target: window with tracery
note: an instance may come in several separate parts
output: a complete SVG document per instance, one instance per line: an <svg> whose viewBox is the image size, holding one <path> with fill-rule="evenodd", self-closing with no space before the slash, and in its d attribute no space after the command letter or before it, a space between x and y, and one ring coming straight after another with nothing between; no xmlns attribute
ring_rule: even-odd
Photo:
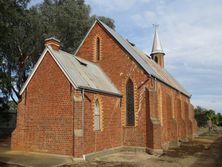
<svg viewBox="0 0 222 167"><path fill-rule="evenodd" d="M134 88L133 83L131 79L130 78L127 82L126 87L126 125L129 126L134 126L135 122L134 106Z"/></svg>

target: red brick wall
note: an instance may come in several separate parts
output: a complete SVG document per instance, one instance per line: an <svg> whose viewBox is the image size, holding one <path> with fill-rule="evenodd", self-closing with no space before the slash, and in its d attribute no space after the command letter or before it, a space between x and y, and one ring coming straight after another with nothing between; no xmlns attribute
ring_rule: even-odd
<svg viewBox="0 0 222 167"><path fill-rule="evenodd" d="M48 52L43 60L22 96L22 100L19 104L18 108L17 129L13 132L12 141L12 150L20 150L42 152L56 153L60 154L71 155L73 154L73 129L73 111L71 95L70 84L58 66Z"/></svg>
<svg viewBox="0 0 222 167"><path fill-rule="evenodd" d="M144 132L146 129L145 112L144 103L140 105L142 106L139 111L139 98L145 98L144 91L143 82L146 81L145 85L146 84L150 84L150 79L147 81L148 78L140 68L138 64L135 63L122 48L120 45L119 45L97 24L92 30L88 37L82 46L77 54L78 56L91 61L95 61L95 41L96 37L100 37L101 43L101 59L98 63L104 71L122 93L123 97L121 105L121 120L123 127L123 144L133 146L146 146L146 136ZM125 97L125 86L127 81L130 76L134 84L135 113L136 127L126 127L125 124L125 102L126 104ZM108 101L104 103L109 103ZM137 123L140 122L140 124Z"/></svg>
<svg viewBox="0 0 222 167"><path fill-rule="evenodd" d="M188 104L190 104L189 99L185 96L170 88L163 85L161 87L163 91L163 97L162 101L163 105L163 110L162 117L163 115L162 134L162 143L167 143L175 141L179 139L181 139L192 136L190 130L192 126L190 120L194 120L194 117L192 116L191 115L192 119L188 117L194 111L192 111L188 108Z"/></svg>
<svg viewBox="0 0 222 167"><path fill-rule="evenodd" d="M106 32L103 29L99 24L96 24L83 44L77 54L77 56L81 57L90 61L95 62L95 58L96 38L99 37L101 41L101 60L97 62L114 83L123 95L122 103L121 108L122 115L121 116L123 132L123 145L132 146L147 146L147 140L153 141L147 136L154 136L156 135L151 133L161 133L157 131L149 131L149 129L152 129L152 123L146 121L146 106L144 89L145 85L148 89L154 89L154 83L151 78L148 77L141 68L115 40ZM151 100L150 107L152 110L153 117L160 119L163 121L161 125L162 137L162 143L173 141L178 139L180 132L183 138L186 137L186 125L179 116L184 112L183 114L185 117L185 112L190 112L185 110L184 106L182 104L181 109L177 109L174 105L176 100L178 96L178 92L168 87L161 83L159 83L162 90L162 113L158 114L156 100L159 98L151 97L155 100ZM125 124L125 102L125 86L126 82L129 77L131 78L134 84L135 115L136 121L135 127L126 127ZM185 102L189 103L189 99L185 96L179 93L179 98L183 104ZM174 112L174 117L173 119L172 112ZM168 99L165 95L169 95Z"/></svg>
<svg viewBox="0 0 222 167"><path fill-rule="evenodd" d="M85 112L84 121L84 153L90 153L96 151L100 151L104 149L112 148L117 147L122 145L122 134L121 123L120 98L111 96L107 96L99 94L87 93L86 91L85 96L85 105L84 114ZM100 120L101 130L98 130L98 131L94 129L94 109L95 101L98 99L100 106L100 114L101 119Z"/></svg>

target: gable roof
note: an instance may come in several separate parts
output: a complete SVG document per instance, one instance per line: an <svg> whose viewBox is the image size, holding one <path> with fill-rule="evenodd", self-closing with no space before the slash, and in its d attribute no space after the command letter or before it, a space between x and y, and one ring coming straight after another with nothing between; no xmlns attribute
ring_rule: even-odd
<svg viewBox="0 0 222 167"><path fill-rule="evenodd" d="M148 74L152 76L161 82L189 97L191 97L191 94L186 91L179 82L174 79L167 71L167 70L160 67L151 59L149 59L147 55L143 52L131 44L120 35L101 21L97 19L93 25L90 29L82 42L77 50L76 49L75 56L76 54L82 45L92 29L96 24L97 23L101 25L105 30L107 32L127 51L133 58L147 73Z"/></svg>
<svg viewBox="0 0 222 167"><path fill-rule="evenodd" d="M101 68L94 63L85 60L68 53L61 50L57 51L48 46L43 52L43 53L39 59L31 74L23 86L20 92L20 94L22 94L39 66L47 52L51 53L50 54L63 72L67 78L74 87L78 89L85 89L85 90L98 92L112 95L117 96L121 96L121 94L119 91L111 81L106 75Z"/></svg>

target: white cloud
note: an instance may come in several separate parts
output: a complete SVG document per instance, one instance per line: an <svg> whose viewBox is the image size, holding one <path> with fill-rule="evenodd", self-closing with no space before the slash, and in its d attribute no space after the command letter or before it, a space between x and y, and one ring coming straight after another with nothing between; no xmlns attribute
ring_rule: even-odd
<svg viewBox="0 0 222 167"><path fill-rule="evenodd" d="M88 0L86 1L90 4L93 4L98 7L98 8L103 9L107 11L123 11L127 10L132 7L135 3L137 1L133 0L114 0L110 1L104 0Z"/></svg>
<svg viewBox="0 0 222 167"><path fill-rule="evenodd" d="M135 23L136 23L136 25L143 29L146 28L152 27L152 24L156 24L157 22L157 16L154 12L150 11L144 11L144 12L140 14L138 13L135 14L131 16L132 21Z"/></svg>
<svg viewBox="0 0 222 167"><path fill-rule="evenodd" d="M108 11L115 12L113 11L117 12L115 11L122 12L128 10L134 7L138 2L137 0L111 0L113 1L105 0L87 0L86 2L90 4L94 5L101 10L102 9L107 12ZM151 1L149 0L140 0L140 3L148 4Z"/></svg>
<svg viewBox="0 0 222 167"><path fill-rule="evenodd" d="M222 87L221 89L222 81L222 54L222 22L220 21L222 18L222 1L218 0L211 1L207 0L182 0L178 1L166 0L142 0L138 1L130 0L105 0L86 0L93 6L93 10L97 15L97 11L101 15L106 15L115 19L118 32L126 38L128 38L143 50L149 53L152 44L153 32L152 24L155 23L160 25L159 31L163 47L166 53L165 59L166 59L167 68L182 84L189 91L193 94L192 101L195 105L201 105L205 107L209 107L221 112L222 112Z"/></svg>
<svg viewBox="0 0 222 167"><path fill-rule="evenodd" d="M217 111L222 113L222 76L222 26L222 0L216 0L211 1L207 0L181 0L179 1L165 0L85 0L92 8L93 14L104 15L113 18L116 23L116 28L118 32L136 44L140 48L148 53L150 53L152 43L153 33L152 23L160 25L159 31L164 51L166 52L165 61L166 59L166 67L173 75L178 80L182 83L187 90L193 94L191 101L196 105L200 105L204 107L215 109ZM41 0L32 0L32 3L36 3L41 2Z"/></svg>
<svg viewBox="0 0 222 167"><path fill-rule="evenodd" d="M196 106L198 105L209 109L213 109L217 108L218 110L216 111L222 113L221 104L221 96L209 95L205 96L207 95L201 95L203 96L198 96L194 98L191 99L192 103L196 104Z"/></svg>

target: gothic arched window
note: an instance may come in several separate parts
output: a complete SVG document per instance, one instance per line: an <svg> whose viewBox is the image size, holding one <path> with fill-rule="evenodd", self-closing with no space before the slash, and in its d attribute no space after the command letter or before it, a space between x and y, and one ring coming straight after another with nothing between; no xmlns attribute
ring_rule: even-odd
<svg viewBox="0 0 222 167"><path fill-rule="evenodd" d="M126 125L129 126L134 126L135 119L134 110L134 88L133 83L131 79L130 78L127 82L126 87Z"/></svg>
<svg viewBox="0 0 222 167"><path fill-rule="evenodd" d="M99 61L100 59L100 46L101 44L100 43L100 39L101 38L97 37L96 42L96 61Z"/></svg>
<svg viewBox="0 0 222 167"><path fill-rule="evenodd" d="M94 126L95 130L100 130L100 126L101 128L100 123L100 105L98 99L95 101L94 110Z"/></svg>

